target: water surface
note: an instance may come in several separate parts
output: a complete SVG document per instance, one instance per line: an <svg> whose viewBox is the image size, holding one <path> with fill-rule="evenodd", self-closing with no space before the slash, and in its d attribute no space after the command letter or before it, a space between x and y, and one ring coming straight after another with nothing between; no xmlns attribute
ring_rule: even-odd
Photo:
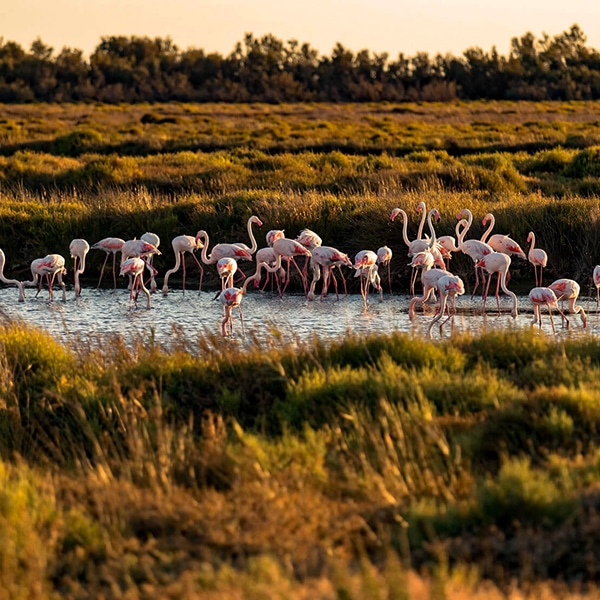
<svg viewBox="0 0 600 600"><path fill-rule="evenodd" d="M132 340L152 336L156 342L167 345L179 334L192 341L203 335L220 333L222 306L218 300L213 300L216 292L172 291L166 297L160 293L152 295L152 308L147 311L145 297L141 296L137 307L130 307L129 292L125 289L109 290L83 289L81 297L75 300L73 290L68 290L66 303L60 300L60 293L55 293L54 302L49 303L46 289L35 299L35 290L27 290L25 303L19 303L16 288L4 287L0 290L0 305L6 317L19 319L48 331L52 336L65 343L89 336L108 342L113 334L120 334L129 344ZM357 294L343 296L337 301L334 294L323 300L308 301L303 295L286 294L282 299L275 294L249 291L243 299L242 308L247 333L266 339L275 336L294 342L309 341L315 334L324 339L340 339L348 333L361 334L403 332L416 336L425 336L435 310L436 303L426 305L424 312L419 309L413 323L408 318L407 310L410 296L385 294L381 303L376 296L370 297L368 308L364 309L362 297ZM450 337L453 333L466 332L476 333L494 329L519 329L532 327L532 306L527 296L519 297L519 317L510 317L511 300L502 296L499 315L494 297L489 300L486 315L481 315L482 299L466 296L458 297L456 304L458 312L453 325L447 322L441 334L438 327L433 328L433 338ZM600 333L600 321L596 313L595 299L583 298L582 304L590 313L587 331L583 329L578 315L570 315L571 326L569 330L561 326L560 316L554 311L556 336L593 335ZM553 335L548 314L543 310L541 333ZM242 338L240 323L237 317L234 322L233 337Z"/></svg>

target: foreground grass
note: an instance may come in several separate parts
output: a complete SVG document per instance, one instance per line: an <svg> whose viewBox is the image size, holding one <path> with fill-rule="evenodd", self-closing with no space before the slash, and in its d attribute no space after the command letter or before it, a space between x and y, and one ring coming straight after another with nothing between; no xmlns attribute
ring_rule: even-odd
<svg viewBox="0 0 600 600"><path fill-rule="evenodd" d="M478 597L520 597L594 597L598 576L594 561L600 541L600 449L596 443L600 416L598 345L591 337L557 343L531 332L495 333L434 343L397 334L291 348L253 343L248 348L214 337L192 347L183 337L169 350L148 343L129 348L115 338L110 354L92 341L65 349L44 334L16 323L0 328L0 536L0 579L9 597L200 597L373 598Z"/></svg>

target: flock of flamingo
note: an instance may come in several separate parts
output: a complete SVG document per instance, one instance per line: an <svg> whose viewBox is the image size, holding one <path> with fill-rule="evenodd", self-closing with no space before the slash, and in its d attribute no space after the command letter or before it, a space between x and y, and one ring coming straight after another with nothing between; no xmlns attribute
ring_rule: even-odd
<svg viewBox="0 0 600 600"><path fill-rule="evenodd" d="M303 229L295 239L287 238L283 230L271 230L266 235L267 246L259 250L252 226L263 226L258 216L251 216L246 223L251 246L241 243L217 243L208 254L209 238L207 231L199 230L195 236L179 235L171 240L176 264L164 274L162 293L168 295L170 276L182 269L182 287L185 294L187 269L185 257L188 253L197 265L200 276L199 291L202 286L205 265L215 264L221 283L221 289L216 295L223 307L221 329L223 336L233 332L233 309L237 308L243 332L245 327L240 303L251 281L259 288L264 270L266 277L262 288L276 283L279 295L283 295L289 283L291 264L299 272L307 299L314 300L316 284L322 279L321 300L328 294L329 286L333 284L338 299L338 283L334 272L337 267L347 295L346 281L341 267L349 267L359 279L365 310L368 305L369 292L371 287L384 298L379 267L386 267L391 294L391 249L384 245L376 251L364 250L357 252L353 263L346 254L333 247L323 245L321 237L309 229ZM584 328L587 324L587 316L582 306L576 304L581 286L573 279L558 279L545 288L542 284L542 273L548 258L545 251L535 246L535 233L530 231L527 240L530 246L527 256L516 241L504 234L490 235L496 221L491 213L485 215L482 222L486 230L480 239L464 239L473 222L473 213L467 208L458 213L454 236L437 236L433 222L441 219L437 209L427 210L423 201L415 208L420 217L417 238L411 241L408 236L408 215L402 208L394 208L390 216L392 222L400 215L402 219L402 232L412 270L408 316L413 321L416 307L437 294L440 299L436 312L428 327L428 336L432 337L432 330L437 323L441 333L444 325L456 315L455 297L465 293L464 280L449 271L449 262L453 252L463 252L473 260L475 283L473 295L481 283L484 312L493 274L497 274L496 301L500 313L499 288L513 300L511 315L517 317L517 296L507 287L512 256L527 260L534 266L535 286L529 293L534 313L533 324L541 325L541 306L547 306L553 331L552 307L561 315L561 322L569 328L569 320L558 303L564 300L568 301L568 313L579 314ZM91 245L84 239L73 239L68 248L74 262L73 271L75 298L81 295L80 277L85 269L86 256L91 248L106 253L97 286L101 285L108 259L112 255L113 287L117 288L116 257L120 253L120 276L129 276L130 306L136 305L140 291L147 296L147 308L151 308L151 294L158 290L156 279L158 272L153 263L154 255L159 254L160 239L155 233L146 232L138 239L129 240L113 237L107 237ZM45 279L51 302L53 298L53 285L56 280L62 289L62 300L66 302L66 286L62 277L67 273L64 256L52 253L31 262L32 281L20 281L4 277L5 254L0 249L0 281L19 287L19 301L25 301L25 287L36 287L39 295ZM238 264L240 260L252 261L255 254L257 267L253 275L247 277ZM593 280L597 290L597 304L600 299L600 264L593 269ZM415 295L415 283L420 270L423 295ZM240 288L233 285L236 273L244 281ZM294 258L302 256L307 257L301 268ZM308 268L312 270L312 280L308 283ZM146 270L149 274L148 281L143 281ZM424 235L425 223L430 235ZM200 250L201 260L195 255Z"/></svg>

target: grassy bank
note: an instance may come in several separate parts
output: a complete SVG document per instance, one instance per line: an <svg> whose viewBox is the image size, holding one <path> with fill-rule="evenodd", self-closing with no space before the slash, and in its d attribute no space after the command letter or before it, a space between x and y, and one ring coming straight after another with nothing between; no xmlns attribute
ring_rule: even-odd
<svg viewBox="0 0 600 600"><path fill-rule="evenodd" d="M30 261L53 251L68 256L68 241L80 236L92 243L108 235L129 239L150 229L161 237L165 254L156 263L163 273L174 261L169 242L174 236L207 229L213 242L246 240L245 221L255 213L266 223L257 236L262 247L266 230L281 227L292 238L305 226L317 231L328 245L336 246L350 255L386 244L398 254L393 266L397 280L407 275L400 225L389 223L389 211L398 205L409 213L409 237L416 236L417 220L414 209L420 200L438 208L442 216L437 233L453 235L458 209L468 207L475 214L472 236L481 236L481 218L490 211L496 215L496 231L510 234L525 247L530 229L549 256L549 277L574 277L586 287L600 253L598 226L600 178L600 104L591 102L549 103L478 102L446 104L276 105L6 105L0 107L0 237L7 259L7 273L25 279ZM89 255L87 282L96 280L102 258ZM514 260L513 277L531 280L531 268ZM461 274L469 273L469 262L457 257L454 268Z"/></svg>
<svg viewBox="0 0 600 600"><path fill-rule="evenodd" d="M114 597L265 597L303 598L443 597L441 593L498 594L518 582L520 592L546 593L546 597L567 597L564 585L594 595L597 573L600 456L596 440L600 418L598 345L591 337L557 343L531 332L490 334L432 343L398 334L293 348L254 346L246 350L216 337L191 349L183 339L171 352L149 344L129 348L115 340L110 354L93 340L65 349L40 332L13 323L0 329L2 384L0 395L1 518L0 577L14 597L51 597L58 592L75 598L103 594Z"/></svg>

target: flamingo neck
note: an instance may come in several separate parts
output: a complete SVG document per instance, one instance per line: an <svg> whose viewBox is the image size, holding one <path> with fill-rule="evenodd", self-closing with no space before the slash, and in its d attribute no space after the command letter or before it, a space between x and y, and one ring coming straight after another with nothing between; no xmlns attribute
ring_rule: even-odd
<svg viewBox="0 0 600 600"><path fill-rule="evenodd" d="M422 239L422 235L426 219L427 212L426 210L426 206L425 202L420 202L417 207L417 209L421 208L421 218L417 234L417 239Z"/></svg>
<svg viewBox="0 0 600 600"><path fill-rule="evenodd" d="M249 249L250 254L254 254L256 252L257 248L257 242L254 236L252 229L252 226L253 220L251 216L247 223L247 229L249 237L251 241L251 246L250 251Z"/></svg>
<svg viewBox="0 0 600 600"><path fill-rule="evenodd" d="M462 209L464 210L462 211L467 213L467 220L460 237L459 246L463 243L466 233L469 229L471 226L473 218L472 212L468 209Z"/></svg>
<svg viewBox="0 0 600 600"><path fill-rule="evenodd" d="M489 224L487 228L481 238L481 242L486 242L489 236L495 225L495 218L493 214L489 213L488 213L487 217L489 217Z"/></svg>

